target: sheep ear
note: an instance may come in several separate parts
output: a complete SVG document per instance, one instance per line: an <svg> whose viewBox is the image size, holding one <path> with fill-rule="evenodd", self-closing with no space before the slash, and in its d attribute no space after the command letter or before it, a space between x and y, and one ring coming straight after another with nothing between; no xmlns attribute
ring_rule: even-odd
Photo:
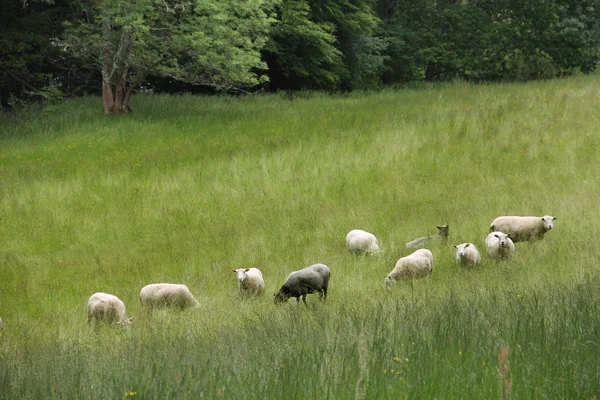
<svg viewBox="0 0 600 400"><path fill-rule="evenodd" d="M465 246L465 247L469 247L470 244L468 242Z"/></svg>
<svg viewBox="0 0 600 400"><path fill-rule="evenodd" d="M494 236L499 239L500 239L500 236L496 234Z"/></svg>
<svg viewBox="0 0 600 400"><path fill-rule="evenodd" d="M234 273L237 273L237 270L236 269L232 269L233 274Z"/></svg>
<svg viewBox="0 0 600 400"><path fill-rule="evenodd" d="M251 269L248 268L244 270L246 271L244 272L247 272Z"/></svg>
<svg viewBox="0 0 600 400"><path fill-rule="evenodd" d="M458 248L458 246L457 245L453 245L454 248Z"/></svg>
<svg viewBox="0 0 600 400"><path fill-rule="evenodd" d="M557 217L552 217L552 219L553 221L557 219Z"/></svg>
<svg viewBox="0 0 600 400"><path fill-rule="evenodd" d="M135 321L136 317L131 317L127 319L129 320L129 322Z"/></svg>

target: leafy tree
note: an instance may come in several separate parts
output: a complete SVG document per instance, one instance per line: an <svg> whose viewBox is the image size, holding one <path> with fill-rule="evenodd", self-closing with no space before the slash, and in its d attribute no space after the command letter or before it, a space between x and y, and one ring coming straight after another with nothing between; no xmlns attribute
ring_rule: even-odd
<svg viewBox="0 0 600 400"><path fill-rule="evenodd" d="M269 74L271 78L272 88L299 89L303 88L316 89L330 89L338 83L345 68L343 62L342 53L336 46L335 26L327 22L316 22L312 20L310 4L305 0L284 0L277 8L277 22L272 29L269 42L265 50L265 58L269 66Z"/></svg>
<svg viewBox="0 0 600 400"><path fill-rule="evenodd" d="M175 80L227 90L242 90L265 81L267 76L259 73L267 67L260 57L260 51L266 43L268 30L274 20L269 13L276 0L222 0L217 2L208 0L181 1L177 0L81 0L74 5L77 10L75 22L67 24L66 34L57 44L76 58L93 64L102 76L102 93L104 112L108 114L131 112L130 100L133 89L144 82L149 75L168 77Z"/></svg>
<svg viewBox="0 0 600 400"><path fill-rule="evenodd" d="M0 2L0 13L2 20L0 27L0 102L1 106L12 105L30 100L41 101L56 99L63 95L72 95L85 87L88 75L81 73L80 65L62 57L58 48L50 46L50 39L63 34L62 22L69 16L69 6L67 1L57 0L51 4L40 1L6 1Z"/></svg>

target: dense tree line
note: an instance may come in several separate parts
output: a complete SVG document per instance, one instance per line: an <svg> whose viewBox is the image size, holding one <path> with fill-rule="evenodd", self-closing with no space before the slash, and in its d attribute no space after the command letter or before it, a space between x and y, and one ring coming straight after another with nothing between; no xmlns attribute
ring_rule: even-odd
<svg viewBox="0 0 600 400"><path fill-rule="evenodd" d="M473 81L518 81L557 77L581 71L587 73L596 69L600 54L600 0L219 0L1 0L0 5L0 103L4 106L14 106L29 100L51 101L84 93L102 93L105 113L129 112L129 95L136 89L164 91L189 91L326 90L331 91L373 88L416 81L444 81L458 79Z"/></svg>

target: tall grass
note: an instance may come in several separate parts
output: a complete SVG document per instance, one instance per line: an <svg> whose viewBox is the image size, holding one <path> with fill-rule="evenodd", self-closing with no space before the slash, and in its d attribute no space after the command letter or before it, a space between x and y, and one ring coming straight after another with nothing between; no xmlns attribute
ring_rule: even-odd
<svg viewBox="0 0 600 400"><path fill-rule="evenodd" d="M246 97L140 96L134 99L135 114L125 118L104 118L94 97L65 102L51 111L17 119L0 116L0 310L5 326L0 342L0 398L287 398L503 398L590 398L600 393L600 294L598 185L600 173L600 83L598 75L522 85L454 85L429 89L290 98L278 95ZM409 254L404 242L436 231L435 225L449 223L451 243L474 242L483 253L483 241L493 217L505 215L558 215L557 227L539 243L519 243L515 257L508 263L495 263L484 257L480 270L464 271L456 267L451 245L432 248L435 261L433 276L386 291L382 281L399 257ZM332 275L328 299L324 305L309 297L309 306L274 306L272 296L291 271L318 262L329 265ZM187 284L202 306L186 312L145 311L137 298L143 285L161 281ZM85 311L86 300L97 290L119 295L136 321L129 331L109 326L87 327ZM268 293L258 299L242 300L236 293L237 284L231 268L258 267L263 271ZM344 234L357 227L377 234L384 252L375 257L354 257L345 251ZM506 371L511 387L503 392L501 371ZM506 347L505 365L498 355Z"/></svg>

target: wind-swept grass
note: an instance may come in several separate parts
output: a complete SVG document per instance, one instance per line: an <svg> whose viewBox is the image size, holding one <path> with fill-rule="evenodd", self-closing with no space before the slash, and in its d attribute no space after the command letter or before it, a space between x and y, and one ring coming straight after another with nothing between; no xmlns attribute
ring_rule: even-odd
<svg viewBox="0 0 600 400"><path fill-rule="evenodd" d="M598 75L520 85L483 85L457 84L427 89L294 98L272 95L249 97L138 96L134 100L135 114L125 118L104 118L95 97L65 102L51 111L17 119L0 116L0 310L5 326L0 342L0 398L251 398L501 398L499 352L507 346L506 368L513 398L591 398L600 394L600 266L598 190L600 171L600 84ZM495 263L486 258L483 244L490 222L498 215L546 215L558 216L556 227L541 243L518 243L515 257L508 263ZM435 259L433 276L386 291L382 282L398 258L409 253L403 243L436 231L435 225L450 224L450 244L432 248ZM327 264L332 272L328 301L322 305L309 295L309 306L274 306L272 296L291 271L318 262ZM186 283L202 305L198 310L181 312L143 311L137 297L144 284L162 282ZM105 326L87 327L85 310L88 297L98 290L118 295L137 319L129 331ZM241 300L232 268L255 267L262 269L268 293L257 299ZM384 252L375 257L354 257L346 252L344 238L355 227L377 234ZM481 269L466 272L457 268L451 243L474 242L483 254Z"/></svg>

